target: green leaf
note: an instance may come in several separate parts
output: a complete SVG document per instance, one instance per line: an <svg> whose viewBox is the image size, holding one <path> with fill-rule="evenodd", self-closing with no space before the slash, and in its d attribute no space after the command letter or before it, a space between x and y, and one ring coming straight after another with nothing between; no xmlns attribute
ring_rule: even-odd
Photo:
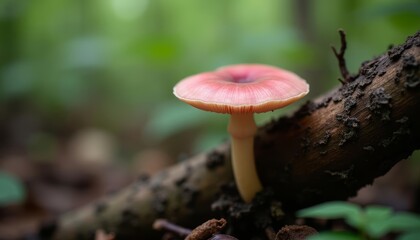
<svg viewBox="0 0 420 240"><path fill-rule="evenodd" d="M392 209L388 207L380 206L370 206L365 209L364 215L365 229L370 236L378 238L384 235L388 232L388 225L386 224L392 215Z"/></svg>
<svg viewBox="0 0 420 240"><path fill-rule="evenodd" d="M9 174L4 172L0 172L0 206L3 206L8 205L13 203L17 203L23 201L25 197L25 192L23 184L18 179L13 176Z"/></svg>
<svg viewBox="0 0 420 240"><path fill-rule="evenodd" d="M362 227L363 221L363 215L362 211L360 207L354 204L345 202L328 202L319 205L308 208L298 211L297 215L300 217L308 217L315 218L332 219L341 218L346 219L347 223L357 228Z"/></svg>
<svg viewBox="0 0 420 240"><path fill-rule="evenodd" d="M392 216L384 216L384 219L378 219L374 220L370 223L368 223L367 232L373 237L379 238L383 236L387 233L394 232L403 232L407 231L420 229L420 216L415 214L409 213L398 213Z"/></svg>
<svg viewBox="0 0 420 240"><path fill-rule="evenodd" d="M397 213L388 220L387 223L389 230L394 231L401 231L416 230L420 229L420 216L412 213Z"/></svg>
<svg viewBox="0 0 420 240"><path fill-rule="evenodd" d="M420 238L420 231L414 231L416 232L411 232L403 234L396 239L398 240L419 240Z"/></svg>
<svg viewBox="0 0 420 240"><path fill-rule="evenodd" d="M321 232L323 233L316 234L311 236L306 239L308 240L362 240L364 239L360 236L353 233L347 232Z"/></svg>
<svg viewBox="0 0 420 240"><path fill-rule="evenodd" d="M382 206L370 206L365 209L365 216L367 221L375 221L380 220L387 219L390 217L391 217L393 211L392 210L390 207Z"/></svg>

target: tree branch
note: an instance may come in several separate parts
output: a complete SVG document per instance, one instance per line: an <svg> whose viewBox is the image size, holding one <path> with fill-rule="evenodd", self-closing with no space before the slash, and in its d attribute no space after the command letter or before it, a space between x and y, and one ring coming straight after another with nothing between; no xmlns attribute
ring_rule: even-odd
<svg viewBox="0 0 420 240"><path fill-rule="evenodd" d="M345 30L339 29L341 44L340 52L337 52L336 48L333 46L331 46L332 49L338 61L341 74L343 78L343 80L339 79L339 81L343 84L347 82L351 82L354 79L350 74L347 68L346 63L344 56L347 46L346 35L344 31Z"/></svg>
<svg viewBox="0 0 420 240"><path fill-rule="evenodd" d="M277 198L283 202L285 209L294 209L329 200L345 199L355 194L358 189L367 184L372 183L373 179L386 173L394 164L410 155L413 150L420 148L420 85L420 32L408 39L405 44L393 48L383 55L363 64L354 80L316 100L308 102L292 116L281 118L260 128L255 140L255 151L258 171L264 186L273 188ZM44 228L41 235L63 240L70 239L91 239L96 229L102 229L115 233L117 239L153 239L160 234L152 229L153 220L162 217L186 227L192 227L214 216L210 206L221 186L233 180L231 168L228 144L223 144L208 154L202 154L160 173L149 180L140 180L112 196L108 196L86 207L63 216L55 223Z"/></svg>
<svg viewBox="0 0 420 240"><path fill-rule="evenodd" d="M308 103L291 117L282 119L262 128L256 142L256 152L259 174L264 185L272 187L285 206L296 208L334 199L344 199L355 194L357 190L366 185L372 183L373 179L386 173L394 164L410 155L412 151L420 147L420 92L420 32L410 38L403 44L372 60L363 63L354 81L345 84L338 89L319 99Z"/></svg>

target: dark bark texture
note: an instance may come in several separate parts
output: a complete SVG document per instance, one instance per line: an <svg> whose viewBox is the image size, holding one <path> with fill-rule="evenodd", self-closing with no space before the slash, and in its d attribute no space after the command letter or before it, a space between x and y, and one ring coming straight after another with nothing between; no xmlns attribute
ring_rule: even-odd
<svg viewBox="0 0 420 240"><path fill-rule="evenodd" d="M362 186L372 183L373 179L384 174L397 162L408 157L414 150L420 147L420 46L420 36L418 32L402 45L391 49L386 53L370 61L364 62L354 80L346 83L337 90L315 101L310 101L291 117L280 119L262 128L257 137L256 146L257 166L264 186L271 186L286 207L297 208L328 200L344 199L355 194Z"/></svg>
<svg viewBox="0 0 420 240"><path fill-rule="evenodd" d="M291 210L325 201L343 199L353 196L361 187L371 183L375 178L384 174L397 162L408 157L414 150L420 147L420 34L417 33L400 46L394 47L382 55L362 64L358 74L349 82L316 100L308 102L292 116L278 119L260 128L255 140L255 153L259 175L265 187L271 187L285 208ZM219 192L221 186L233 180L230 164L229 145L224 144L209 153L196 156L149 179L142 179L117 193L99 200L91 205L63 216L55 222L44 227L41 232L41 237L64 240L69 239L93 239L94 232L99 228L116 234L116 239L154 239L161 234L153 230L152 225L156 218L165 218L187 227L193 227L213 217L210 206Z"/></svg>

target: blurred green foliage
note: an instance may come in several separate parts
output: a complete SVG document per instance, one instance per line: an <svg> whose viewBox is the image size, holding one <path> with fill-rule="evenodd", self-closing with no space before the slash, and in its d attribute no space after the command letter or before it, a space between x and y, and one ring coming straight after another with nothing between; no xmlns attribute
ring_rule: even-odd
<svg viewBox="0 0 420 240"><path fill-rule="evenodd" d="M382 206L368 206L364 209L357 205L347 202L328 202L297 211L299 217L309 218L332 219L342 218L350 226L356 229L358 233L346 232L326 232L307 238L311 240L330 239L345 240L382 239L387 233L403 233L396 239L417 239L420 235L420 215L406 212L400 212L394 213L390 207Z"/></svg>
<svg viewBox="0 0 420 240"><path fill-rule="evenodd" d="M15 101L26 101L32 110L40 114L42 119L59 127L63 123L77 119L83 125L94 125L117 133L129 123L146 124L145 139L154 136L157 141L191 126L204 125L203 135L211 136L193 145L201 150L224 138L225 123L218 120L219 116L192 110L189 106L177 104L171 90L175 83L188 75L211 70L222 65L238 63L263 63L280 66L296 72L308 80L312 87L312 97L340 84L336 80L339 76L336 60L330 50L330 45L339 46L338 28L344 28L348 37L348 49L346 56L350 70L355 72L362 61L367 60L385 51L390 43L402 43L407 36L418 30L420 19L420 3L416 0L376 0L368 1L356 0L328 1L290 0L286 1L268 0L264 1L242 0L185 0L181 1L161 0L37 0L1 0L0 5L0 104L3 109ZM259 123L265 121L283 112L258 116Z"/></svg>
<svg viewBox="0 0 420 240"><path fill-rule="evenodd" d="M17 178L7 173L3 172L0 171L0 207L3 207L11 204L18 203L24 200L26 194L25 189L21 181Z"/></svg>

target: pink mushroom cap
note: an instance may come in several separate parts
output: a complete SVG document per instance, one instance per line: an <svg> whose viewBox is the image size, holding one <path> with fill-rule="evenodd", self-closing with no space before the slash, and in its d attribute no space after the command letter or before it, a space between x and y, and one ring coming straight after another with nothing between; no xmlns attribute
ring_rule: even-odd
<svg viewBox="0 0 420 240"><path fill-rule="evenodd" d="M219 68L212 72L206 72L188 77L180 81L174 88L173 92L176 97L185 102L195 107L203 110L221 113L237 114L244 113L258 113L270 111L286 106L304 97L309 91L309 85L301 78L297 75L289 71L271 66L259 64L238 64Z"/></svg>

